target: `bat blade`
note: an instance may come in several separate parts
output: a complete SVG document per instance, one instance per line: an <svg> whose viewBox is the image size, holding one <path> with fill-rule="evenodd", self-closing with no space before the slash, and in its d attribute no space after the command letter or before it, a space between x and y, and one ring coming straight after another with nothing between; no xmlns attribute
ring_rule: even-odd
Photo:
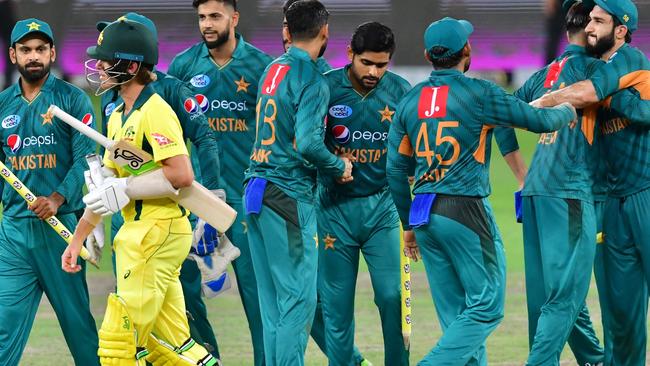
<svg viewBox="0 0 650 366"><path fill-rule="evenodd" d="M223 201L217 197L205 187L195 181L190 187L182 188L177 196L171 198L197 216L201 218L220 232L226 232L230 227L236 218L237 212Z"/></svg>
<svg viewBox="0 0 650 366"><path fill-rule="evenodd" d="M161 167L156 163L151 155L143 150L132 145L127 141L121 140L111 145L111 146L108 150L110 153L110 159L133 175L139 175L158 168Z"/></svg>

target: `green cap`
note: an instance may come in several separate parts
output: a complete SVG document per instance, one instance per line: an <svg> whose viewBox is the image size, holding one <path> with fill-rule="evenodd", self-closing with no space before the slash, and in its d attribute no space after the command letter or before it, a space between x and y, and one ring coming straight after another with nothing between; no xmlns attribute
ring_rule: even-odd
<svg viewBox="0 0 650 366"><path fill-rule="evenodd" d="M571 8L575 3L582 2L581 0L564 0L562 4L562 8L564 13L566 14Z"/></svg>
<svg viewBox="0 0 650 366"><path fill-rule="evenodd" d="M19 20L15 25L11 33L10 41L12 46L17 42L29 34L35 33L39 33L47 37L54 45L54 38L53 33L48 23L38 19L34 18L28 18L30 19Z"/></svg>
<svg viewBox="0 0 650 366"><path fill-rule="evenodd" d="M138 22L122 19L109 24L101 32L97 40L97 45L89 47L87 51L88 56L95 59L110 61L118 59L122 59L140 62L153 65L157 64L158 60L158 51L157 42L151 31L144 25Z"/></svg>
<svg viewBox="0 0 650 366"><path fill-rule="evenodd" d="M459 20L447 17L430 24L424 34L424 43L427 50L437 46L447 48L448 52L440 56L429 55L435 58L447 57L459 51L464 47L473 31L473 27L471 23L465 20Z"/></svg>
<svg viewBox="0 0 650 366"><path fill-rule="evenodd" d="M630 0L584 0L584 4L589 7L596 5L602 8L611 15L620 21L621 24L626 26L631 34L638 28L638 11L636 5Z"/></svg>
<svg viewBox="0 0 650 366"><path fill-rule="evenodd" d="M133 12L129 12L117 19L117 21L125 19L141 23L147 27L153 34L156 39L158 39L157 33L157 29L153 21L147 17L138 13ZM113 22L109 21L101 21L96 24L97 30L101 32L104 28Z"/></svg>

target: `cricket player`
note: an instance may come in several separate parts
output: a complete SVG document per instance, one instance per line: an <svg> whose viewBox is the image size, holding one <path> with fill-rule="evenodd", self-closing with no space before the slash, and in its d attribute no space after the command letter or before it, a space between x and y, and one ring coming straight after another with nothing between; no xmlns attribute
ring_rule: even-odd
<svg viewBox="0 0 650 366"><path fill-rule="evenodd" d="M118 87L123 102L110 116L107 135L116 140L124 140L150 153L161 168L132 177L126 167L118 166L110 159L111 154L108 150L103 161L110 172L115 172L117 177L107 177L103 183L97 183L83 199L87 206L75 232L73 241L61 258L63 269L68 272L78 272L77 257L82 242L104 215L115 213L121 209L125 221L114 239L117 279L117 294L109 295L106 312L99 334L100 340L98 354L103 365L145 365L145 360L154 365L172 364L183 365L218 365L219 361L190 337L181 285L178 278L182 262L186 257L192 243L192 234L187 211L168 197L177 193L178 189L192 184L194 178L179 122L172 108L156 93L150 84L156 76L151 71L158 60L157 42L152 32L141 23L123 19L107 25L100 34L96 45L87 49L88 56L97 60L95 68L100 71L100 88Z"/></svg>
<svg viewBox="0 0 650 366"><path fill-rule="evenodd" d="M90 311L88 290L85 277L85 265L80 265L78 274L68 275L60 270L60 257L67 244L44 220L55 214L66 227L75 227L77 220L75 212L83 209L81 187L84 181L85 155L94 151L94 145L92 141L61 122L52 119L47 113L50 104L60 105L77 118L89 124L93 124L93 108L87 95L80 89L57 78L49 72L56 57L53 32L47 22L31 18L19 21L14 25L11 35L9 53L12 63L16 65L20 74L19 82L0 93L0 112L2 149L0 157L5 164L39 198L28 208L22 197L6 184L2 190L3 213L0 228L0 364L12 366L18 365L30 333L41 298L44 292L56 314L70 351L76 365L100 365L97 355L98 339L96 325Z"/></svg>
<svg viewBox="0 0 650 366"><path fill-rule="evenodd" d="M265 68L273 58L246 42L235 30L240 18L236 0L194 0L193 5L197 10L200 31L204 40L175 56L169 68L169 74L187 83L194 92L202 112L208 117L209 126L217 133L220 152L221 173L219 187L226 190L226 202L240 213L227 235L242 253L233 263L242 302L247 318L253 344L255 365L262 365L264 358L263 336L256 279L247 236L248 223L242 213L242 200L244 173L248 166L256 132L255 125L256 98L260 78Z"/></svg>
<svg viewBox="0 0 650 366"><path fill-rule="evenodd" d="M317 67L323 74L328 71L332 70L332 67L323 56L322 56L317 59L316 64L317 62ZM283 17L283 29L287 27L286 17L286 13L290 6L294 3L301 0L287 0L283 5L282 9ZM282 34L282 40L284 51L287 52L289 47L291 46L291 42L289 38L285 37L285 33L283 30ZM317 342L320 347L320 344L317 340Z"/></svg>
<svg viewBox="0 0 650 366"><path fill-rule="evenodd" d="M392 195L405 231L404 238L407 254L416 260L421 252L443 333L437 344L418 365L486 365L488 360L482 344L503 318L505 291L505 260L502 242L487 197L490 193L489 176L492 130L495 125L523 127L533 132L550 132L560 128L576 118L575 109L566 103L553 109L537 109L510 95L490 82L469 78L463 75L470 67L471 49L468 39L474 28L468 21L445 18L431 24L424 33L425 55L435 68L429 79L415 86L400 102L388 136L388 156L386 172ZM415 196L412 203L407 176L408 167L414 155L416 164L416 181L413 192Z"/></svg>
<svg viewBox="0 0 650 366"><path fill-rule="evenodd" d="M365 255L382 324L386 365L408 365L409 352L403 346L401 326L400 267L400 236L399 219L388 190L386 179L386 139L399 99L411 88L407 81L387 69L395 49L395 39L391 29L377 22L368 22L357 27L348 46L349 65L325 74L330 92L325 143L335 155L351 155L357 160L352 183L344 185L337 184L333 178L319 178L317 223L320 243L319 248L318 290L321 298L325 329L326 350L330 365L355 366L360 363L354 359L354 299L360 253Z"/></svg>
<svg viewBox="0 0 650 366"><path fill-rule="evenodd" d="M579 111L577 121L554 132L541 134L523 189L523 230L529 334L529 348L528 365L557 365L567 339L579 365L594 365L604 362L604 353L595 334L585 302L589 287L596 246L596 220L593 191L596 182L600 157L598 132L596 128L596 111L592 108ZM514 95L526 102L531 102L546 93L586 79L600 66L601 61L589 56L586 51L587 37L584 29L589 21L589 9L580 2L570 0L564 3L567 9L566 22L568 45L562 55L549 65L534 74Z"/></svg>
<svg viewBox="0 0 650 366"><path fill-rule="evenodd" d="M204 186L212 191L218 189L219 179L219 153L216 137L208 125L207 119L201 111L192 91L181 81L160 71L156 70L157 79L150 84L163 99L171 106L179 120L183 133L184 140L190 139L195 148L191 158L197 177L201 173L201 180ZM201 296L202 288L211 288L202 286L201 273L196 261L207 257L218 247L218 243L211 243L204 247L212 249L202 251L197 247L201 244L193 239L193 254L200 252L204 255L197 259L194 255L183 262L180 277L192 338L208 349L216 358L220 358L217 341L213 330L208 320L206 306ZM107 90L101 95L102 131L106 132L108 119L117 106L124 103L115 88ZM157 30L155 24L149 18L137 13L130 12L122 16L126 19L142 23L152 32L157 40ZM111 217L111 237L115 237L123 222L122 216L118 213ZM111 22L101 22L97 24L100 32ZM224 253L230 258L231 251L239 251L233 247ZM195 232L202 229L195 227Z"/></svg>
<svg viewBox="0 0 650 366"><path fill-rule="evenodd" d="M638 153L650 149L650 135L646 127L634 123L648 124L648 115L643 113L622 113L626 103L621 103L625 95L615 95L627 88L647 107L650 96L648 87L650 71L650 63L643 52L631 46L632 36L638 25L638 10L631 0L597 1L584 2L593 6L590 16L591 20L585 29L588 37L588 50L605 61L588 80L549 94L536 101L539 105L552 105L561 101L568 101L578 107L591 104L614 94L609 109L599 116L601 133L609 185L608 197L604 208L602 264L606 281L599 281L599 288L605 282L604 299L611 316L610 325L612 344L612 365L640 365L645 363L647 332L645 325L647 314L647 291L644 285L650 277L650 245L646 222L650 219L650 209L646 202L650 193L650 162L645 154Z"/></svg>
<svg viewBox="0 0 650 366"><path fill-rule="evenodd" d="M340 184L351 181L352 164L349 158L336 156L328 151L323 142L327 104L321 101L329 100L329 89L315 62L325 51L328 38L328 12L319 1L301 1L291 5L286 14L287 26L283 31L292 44L288 51L268 66L262 78L258 95L257 135L246 177L244 207L249 225L248 233L258 284L264 329L264 348L267 365L303 365L305 350L316 305L317 246L318 241L314 203L315 166L321 175L337 177Z"/></svg>

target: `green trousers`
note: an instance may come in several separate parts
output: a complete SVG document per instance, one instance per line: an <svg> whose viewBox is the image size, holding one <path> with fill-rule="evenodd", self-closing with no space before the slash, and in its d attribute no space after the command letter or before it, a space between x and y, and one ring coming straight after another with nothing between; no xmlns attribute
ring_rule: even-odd
<svg viewBox="0 0 650 366"><path fill-rule="evenodd" d="M505 292L505 273L506 265L503 244L494 220L492 211L486 198L480 198L439 195L433 205L429 223L414 230L426 270L432 296L443 333L436 346L419 362L417 366L442 366L487 365L487 358L484 344L487 338L502 320L504 314Z"/></svg>
<svg viewBox="0 0 650 366"><path fill-rule="evenodd" d="M319 210L317 217L319 238L318 290L321 298L325 329L326 351L330 366L356 366L360 362L354 351L354 303L360 253L364 256L369 272L374 293L374 301L380 313L384 345L385 365L396 366L409 364L409 352L404 348L401 327L400 266L400 236L399 219L388 189L366 197L353 198L340 196L334 197L330 196L323 190L320 195Z"/></svg>
<svg viewBox="0 0 650 366"><path fill-rule="evenodd" d="M596 233L596 223L593 203L578 200L539 196L525 196L523 200L523 226L527 300L529 324L529 344L530 350L527 365L559 365L560 356L566 342L568 341L580 365L593 364L603 361L604 355L594 331L585 304L591 278L591 271L594 261Z"/></svg>
<svg viewBox="0 0 650 366"><path fill-rule="evenodd" d="M648 281L650 277L650 189L622 198L608 198L605 204L603 228L604 240L603 257L606 270L604 295L611 314L612 358L612 365L621 366L644 365L646 358L648 291Z"/></svg>
<svg viewBox="0 0 650 366"><path fill-rule="evenodd" d="M320 294L317 287L317 304L314 319L312 325L310 334L312 338L315 342L323 354L327 355L327 350L325 336L325 326L323 316L322 306ZM355 366L360 364L364 359L362 355L355 345L353 348L353 357Z"/></svg>
<svg viewBox="0 0 650 366"><path fill-rule="evenodd" d="M212 327L207 317L207 308L201 296L201 274L195 261L186 259L182 265L179 279L182 286L191 338L203 346L215 357L219 359L220 355L216 338ZM122 217L119 213L112 216L111 221L111 238L114 238L117 232L124 222ZM113 253L113 268L115 273L115 257Z"/></svg>
<svg viewBox="0 0 650 366"><path fill-rule="evenodd" d="M313 204L295 200L286 195L276 186L269 182L261 210L258 214L246 214L251 255L257 280L260 307L263 327L264 353L267 366L304 365L304 355L316 306L316 281L318 261L316 215Z"/></svg>
<svg viewBox="0 0 650 366"><path fill-rule="evenodd" d="M603 331L604 357L603 366L612 366L612 355L613 349L611 329L611 313L609 303L609 297L606 293L607 289L606 282L607 271L606 267L605 250L605 242L596 243L596 251L594 263L594 274L598 291L599 302L601 310L601 316ZM605 201L595 201L594 205L596 216L597 232L602 233L603 229L604 211Z"/></svg>
<svg viewBox="0 0 650 366"><path fill-rule="evenodd" d="M5 215L0 223L0 364L8 366L18 365L29 336L42 295L45 293L55 313L75 364L79 366L99 366L99 359L97 355L98 339L95 321L90 311L88 290L85 277L85 264L80 258L83 268L81 272L74 274L68 274L61 269L61 256L66 247L65 241L45 222L36 218L12 218ZM57 216L65 226L72 230L76 225L77 220L74 214L63 214Z"/></svg>

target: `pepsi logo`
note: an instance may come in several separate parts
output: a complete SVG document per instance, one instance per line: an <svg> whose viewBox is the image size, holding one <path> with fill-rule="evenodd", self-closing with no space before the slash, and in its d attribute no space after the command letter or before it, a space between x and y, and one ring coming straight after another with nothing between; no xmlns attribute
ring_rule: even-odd
<svg viewBox="0 0 650 366"><path fill-rule="evenodd" d="M349 117L352 115L353 111L351 107L346 105L336 105L329 108L329 115L333 117L333 118L337 118L340 119Z"/></svg>
<svg viewBox="0 0 650 366"><path fill-rule="evenodd" d="M1 123L2 127L6 129L15 127L19 124L21 120L20 116L16 115L9 115L3 119Z"/></svg>
<svg viewBox="0 0 650 366"><path fill-rule="evenodd" d="M199 107L198 104L194 98L187 98L184 102L184 108L187 113L191 114L195 114L199 111Z"/></svg>
<svg viewBox="0 0 650 366"><path fill-rule="evenodd" d="M347 143L350 139L350 131L346 126L342 125L336 125L332 127L332 132L333 136L337 143L342 144L343 144Z"/></svg>
<svg viewBox="0 0 650 366"><path fill-rule="evenodd" d="M202 113L203 113L207 112L210 103L207 97L201 94L194 95L196 100Z"/></svg>
<svg viewBox="0 0 650 366"><path fill-rule="evenodd" d="M116 108L116 104L112 102L105 106L104 111L105 116L110 116Z"/></svg>
<svg viewBox="0 0 650 366"><path fill-rule="evenodd" d="M15 153L20 149L21 145L21 137L16 134L12 134L8 136L7 140L7 144L11 150L12 153Z"/></svg>
<svg viewBox="0 0 650 366"><path fill-rule="evenodd" d="M211 81L210 77L204 74L198 74L200 75L196 75L190 79L190 84L195 87L197 88L201 88L205 87L209 85Z"/></svg>
<svg viewBox="0 0 650 366"><path fill-rule="evenodd" d="M85 125L89 126L91 125L93 121L93 117L92 114L88 113L87 113L83 116L82 121Z"/></svg>
<svg viewBox="0 0 650 366"><path fill-rule="evenodd" d="M201 94L197 94L194 98L187 98L184 103L184 108L187 113L191 114L204 113L208 110L209 106L209 102L208 98Z"/></svg>

